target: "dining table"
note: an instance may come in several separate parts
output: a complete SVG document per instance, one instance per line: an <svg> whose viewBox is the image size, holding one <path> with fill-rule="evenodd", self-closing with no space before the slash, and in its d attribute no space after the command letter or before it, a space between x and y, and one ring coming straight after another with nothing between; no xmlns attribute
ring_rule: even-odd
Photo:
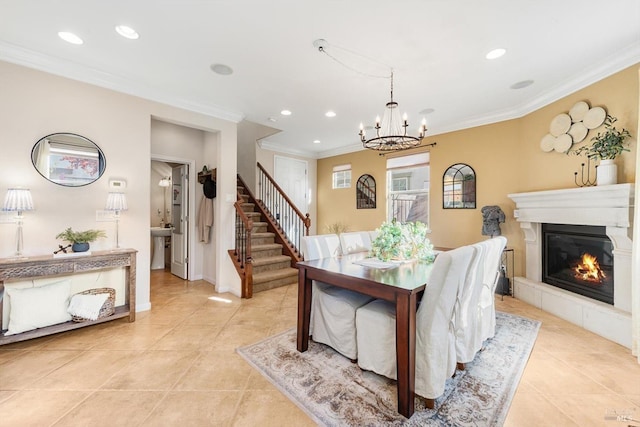
<svg viewBox="0 0 640 427"><path fill-rule="evenodd" d="M416 314L419 301L427 284L433 264L417 260L405 262L385 262L369 257L367 252L298 262L298 306L297 329L297 351L304 352L308 349L310 317L312 304L312 281L318 281L395 303L396 312L397 397L399 413L408 418L414 413L415 384L416 332Z"/></svg>

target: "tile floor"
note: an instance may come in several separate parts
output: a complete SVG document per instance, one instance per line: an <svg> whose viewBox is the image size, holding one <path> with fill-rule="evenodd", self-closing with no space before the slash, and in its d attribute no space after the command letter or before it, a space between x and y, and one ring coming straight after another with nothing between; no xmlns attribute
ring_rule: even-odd
<svg viewBox="0 0 640 427"><path fill-rule="evenodd" d="M138 313L136 323L129 323L123 319L48 337L0 347L0 426L206 426L304 426L313 424L307 416L235 353L236 347L254 342L296 325L296 285L258 293L251 300L242 300L227 294L216 294L207 282L186 282L162 271L152 271L152 311ZM626 423L605 419L607 411L625 412L640 420L640 366L627 349L509 297L497 301L497 309L544 321L539 336L511 406L505 425L517 427L538 426L640 426L640 421Z"/></svg>

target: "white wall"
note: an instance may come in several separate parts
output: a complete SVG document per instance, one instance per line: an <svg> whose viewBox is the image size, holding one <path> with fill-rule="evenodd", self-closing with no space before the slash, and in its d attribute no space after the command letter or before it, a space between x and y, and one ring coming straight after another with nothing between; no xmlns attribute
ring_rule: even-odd
<svg viewBox="0 0 640 427"><path fill-rule="evenodd" d="M235 123L165 105L0 61L0 142L2 149L0 160L0 194L3 198L7 188L17 186L31 188L36 210L25 214L24 255L39 255L52 253L60 242L55 239L56 234L68 227L80 230L90 228L104 228L109 236L92 244L92 250L108 249L113 246L114 232L113 223L96 223L96 211L105 208L109 178L125 179L127 183L126 191L129 210L123 213L120 225L120 245L137 249L137 310L150 309L149 280L150 250L149 243L150 213L150 188L151 122L154 117L159 120L216 133L219 145L224 147L220 151L227 161L221 163L233 166L219 168L218 184L229 193L235 187L236 141L237 136ZM88 186L75 188L63 187L46 181L33 167L30 158L31 148L41 137L55 132L69 132L82 135L90 139L102 149L106 158L106 170L102 178ZM15 250L15 225L0 223L0 257L10 257ZM217 228L227 228L230 236L234 226L229 205L221 205L230 212L217 215ZM230 240L226 238L219 242L219 247L226 249L217 253L215 257L229 257L225 250L230 248ZM218 274L232 284L235 270L223 269ZM239 294L239 284L236 289L228 289Z"/></svg>

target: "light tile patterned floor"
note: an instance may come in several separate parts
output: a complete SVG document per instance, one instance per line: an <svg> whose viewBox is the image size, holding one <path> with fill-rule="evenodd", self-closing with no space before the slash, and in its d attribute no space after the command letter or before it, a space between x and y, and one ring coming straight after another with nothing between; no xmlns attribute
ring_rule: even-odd
<svg viewBox="0 0 640 427"><path fill-rule="evenodd" d="M207 282L186 282L164 271L152 271L152 311L138 314L135 324L120 320L44 338L0 347L0 426L209 426L297 426L314 425L306 415L250 367L235 352L236 347L254 342L295 325L297 293L296 285L256 294L251 300L243 300L227 294L217 294ZM627 349L509 297L497 301L497 309L544 321L539 336L507 418L505 426L640 426L640 421L625 423L604 419L608 411L629 412L640 420L640 366Z"/></svg>

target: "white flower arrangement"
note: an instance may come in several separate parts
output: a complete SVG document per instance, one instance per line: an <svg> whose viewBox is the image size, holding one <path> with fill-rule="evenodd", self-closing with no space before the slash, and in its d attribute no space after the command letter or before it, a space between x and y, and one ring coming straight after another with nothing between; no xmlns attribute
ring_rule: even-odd
<svg viewBox="0 0 640 427"><path fill-rule="evenodd" d="M431 262L435 259L435 254L431 243L427 236L427 226L420 222L411 222L403 224L394 220L391 222L385 222L377 230L378 236L373 240L370 255L383 261L392 261L419 260Z"/></svg>

